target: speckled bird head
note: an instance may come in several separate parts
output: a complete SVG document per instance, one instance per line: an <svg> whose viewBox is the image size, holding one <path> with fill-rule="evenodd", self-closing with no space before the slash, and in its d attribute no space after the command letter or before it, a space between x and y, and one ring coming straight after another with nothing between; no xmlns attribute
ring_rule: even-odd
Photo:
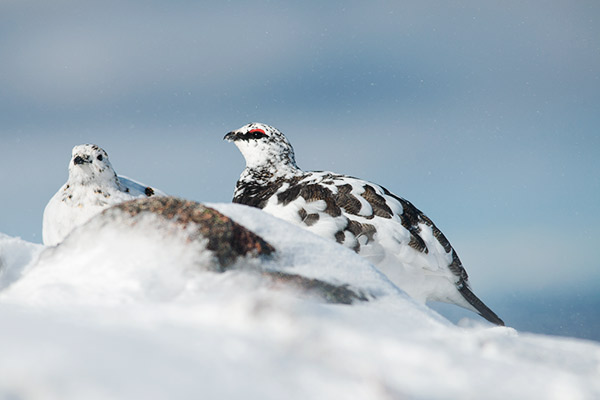
<svg viewBox="0 0 600 400"><path fill-rule="evenodd" d="M72 183L87 184L99 181L117 182L116 175L109 161L106 151L94 144L82 144L74 147L72 151L72 156L69 165L69 179Z"/></svg>
<svg viewBox="0 0 600 400"><path fill-rule="evenodd" d="M252 169L267 169L271 168L280 169L297 169L293 148L284 135L277 129L271 126L261 123L250 123L240 128L225 135L224 140L233 141L241 152L246 161L247 168Z"/></svg>

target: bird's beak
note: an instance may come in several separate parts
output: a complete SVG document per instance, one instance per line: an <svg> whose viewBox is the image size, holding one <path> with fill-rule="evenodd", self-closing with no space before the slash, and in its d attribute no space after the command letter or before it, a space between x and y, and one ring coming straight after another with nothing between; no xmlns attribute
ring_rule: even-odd
<svg viewBox="0 0 600 400"><path fill-rule="evenodd" d="M73 160L74 164L77 165L81 165L87 162L86 161L86 160L80 156L76 156Z"/></svg>
<svg viewBox="0 0 600 400"><path fill-rule="evenodd" d="M232 142L230 141L235 141L238 137L238 133L234 131L231 131L225 135L223 139Z"/></svg>

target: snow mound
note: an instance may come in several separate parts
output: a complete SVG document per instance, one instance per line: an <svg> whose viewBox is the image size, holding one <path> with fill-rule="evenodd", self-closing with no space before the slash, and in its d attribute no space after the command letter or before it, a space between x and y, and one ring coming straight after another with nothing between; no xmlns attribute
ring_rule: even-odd
<svg viewBox="0 0 600 400"><path fill-rule="evenodd" d="M26 266L30 264L39 254L43 250L43 246L27 242L19 238L11 237L0 232L0 290L5 288L20 278L22 275Z"/></svg>
<svg viewBox="0 0 600 400"><path fill-rule="evenodd" d="M454 399L458 398L513 399L591 399L600 398L600 346L595 342L518 333L511 328L493 327L484 322L465 328L454 326L424 306L413 302L363 259L347 249L257 210L237 205L213 203L213 207L261 236L276 248L276 258L259 260L260 267L359 288L377 294L371 300L350 305L330 304L264 285L262 277L240 269L217 273L199 268L202 263L211 263L210 255L174 236L142 224L133 230L114 223L79 230L57 248L48 248L36 259L40 247L0 234L4 276L12 276L13 284L0 287L0 377L0 399L162 399L166 398L289 399L323 398L374 399Z"/></svg>

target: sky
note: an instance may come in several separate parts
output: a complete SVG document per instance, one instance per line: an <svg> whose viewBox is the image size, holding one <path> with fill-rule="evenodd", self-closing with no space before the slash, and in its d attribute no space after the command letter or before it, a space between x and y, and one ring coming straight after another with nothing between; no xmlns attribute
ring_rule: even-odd
<svg viewBox="0 0 600 400"><path fill-rule="evenodd" d="M372 180L416 204L446 234L463 261L476 292L505 319L526 322L532 318L570 318L569 328L598 335L598 318L591 320L600 303L597 287L600 282L600 211L600 4L593 1L539 3L531 1L510 1L494 4L471 1L360 2L356 1L301 2L77 1L6 0L0 3L0 206L0 232L39 243L44 205L65 181L72 146L95 142L107 151L115 171L175 195L199 201L228 202L245 161L234 146L222 140L225 133L253 121L268 123L283 131L294 146L299 167L309 170L330 170ZM558 333L572 333L548 323ZM571 322L578 312L583 322Z"/></svg>

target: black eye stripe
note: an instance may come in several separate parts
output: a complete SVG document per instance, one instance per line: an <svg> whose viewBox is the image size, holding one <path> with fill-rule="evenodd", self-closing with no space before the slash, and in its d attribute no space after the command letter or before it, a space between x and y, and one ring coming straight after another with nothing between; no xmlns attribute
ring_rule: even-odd
<svg viewBox="0 0 600 400"><path fill-rule="evenodd" d="M262 129L253 129L241 135L244 140L256 139L260 139L268 136L266 134Z"/></svg>

